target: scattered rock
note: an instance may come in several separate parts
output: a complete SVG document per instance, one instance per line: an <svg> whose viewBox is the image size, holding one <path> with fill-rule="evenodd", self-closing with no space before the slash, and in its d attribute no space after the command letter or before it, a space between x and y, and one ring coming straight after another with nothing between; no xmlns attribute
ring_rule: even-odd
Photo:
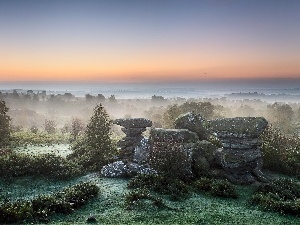
<svg viewBox="0 0 300 225"><path fill-rule="evenodd" d="M110 164L104 166L101 170L101 174L106 177L112 178L129 177L134 176L138 174L154 174L157 172L152 169L146 166L141 165L134 163L128 163L126 164L122 161L117 161Z"/></svg>
<svg viewBox="0 0 300 225"><path fill-rule="evenodd" d="M89 216L86 221L88 223L97 223L97 220L95 216Z"/></svg>

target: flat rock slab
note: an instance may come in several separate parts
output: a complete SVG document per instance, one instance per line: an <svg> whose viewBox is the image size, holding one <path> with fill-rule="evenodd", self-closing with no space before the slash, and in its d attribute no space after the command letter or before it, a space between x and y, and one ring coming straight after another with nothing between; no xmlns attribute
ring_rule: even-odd
<svg viewBox="0 0 300 225"><path fill-rule="evenodd" d="M217 134L217 136L221 138L224 137L224 138L231 137L241 138L246 137L251 137L255 138L259 137L266 127L267 127L268 123L266 119L262 117L237 117L235 118L225 118L208 121L207 120L205 125Z"/></svg>
<svg viewBox="0 0 300 225"><path fill-rule="evenodd" d="M152 125L152 121L148 119L142 118L129 118L127 119L116 119L113 123L124 127L127 128L140 128L151 127Z"/></svg>

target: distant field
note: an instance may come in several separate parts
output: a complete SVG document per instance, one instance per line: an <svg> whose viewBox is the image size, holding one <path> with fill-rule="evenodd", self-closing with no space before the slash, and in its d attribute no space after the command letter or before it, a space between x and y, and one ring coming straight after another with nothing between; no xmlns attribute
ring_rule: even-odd
<svg viewBox="0 0 300 225"><path fill-rule="evenodd" d="M70 145L68 144L53 144L55 145L47 146L32 146L22 147L16 148L16 151L19 152L36 155L37 154L46 154L51 153L57 155L61 155L59 156L65 157L73 151L71 150L70 149Z"/></svg>

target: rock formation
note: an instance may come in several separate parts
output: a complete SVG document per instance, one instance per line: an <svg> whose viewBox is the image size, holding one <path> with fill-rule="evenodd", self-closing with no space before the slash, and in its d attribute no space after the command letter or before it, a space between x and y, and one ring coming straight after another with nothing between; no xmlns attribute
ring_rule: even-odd
<svg viewBox="0 0 300 225"><path fill-rule="evenodd" d="M219 149L216 155L217 160L224 170L226 176L231 182L244 184L252 183L257 179L264 182L268 181L261 171L263 162L261 148L260 150L261 141L259 137L266 127L268 123L264 118L258 117L238 117L236 118L231 118L219 119L211 121L207 121L207 125L213 130L220 141L221 141L223 148Z"/></svg>
<svg viewBox="0 0 300 225"><path fill-rule="evenodd" d="M215 176L227 177L231 182L236 183L245 184L252 183L256 180L267 182L268 180L261 171L263 162L261 148L260 150L261 141L259 137L266 127L268 123L264 118L258 117L242 117L218 119L209 121L205 121L201 116L193 113L188 113L176 118L175 127L181 129L152 129L150 139L143 137L142 132L152 125L151 121L143 118L123 119L118 119L113 123L123 126L122 131L127 135L119 142L120 152L119 161L104 166L101 172L104 176L111 177L129 176L140 173L156 173L148 165L154 165L152 160L161 160L162 166L164 161L172 166L173 162L181 165L180 172L184 176L199 176L207 174ZM176 161L171 152L170 159L165 159L158 158L170 154L166 152L161 154L159 151L167 151L172 151L178 155L180 162ZM220 143L208 141L210 133L215 135Z"/></svg>
<svg viewBox="0 0 300 225"><path fill-rule="evenodd" d="M149 152L150 144L148 138L145 138L142 134L146 129L146 127L152 126L152 122L150 120L143 118L133 118L129 119L118 119L113 122L118 125L123 126L122 130L126 135L118 144L120 153L118 157L119 161L114 162L103 167L101 171L101 174L106 177L125 177L132 176L138 174L154 173L154 171L147 167L147 165L141 165L146 163L149 157Z"/></svg>
<svg viewBox="0 0 300 225"><path fill-rule="evenodd" d="M149 147L148 143L148 139L144 138L142 134L146 129L147 127L151 127L153 122L149 120L144 118L133 118L129 119L118 119L113 122L118 125L123 126L122 130L126 135L126 137L122 139L119 143L120 150L120 154L119 159L123 161L124 162L131 162L136 161L140 163L144 160L146 160L148 152L149 152L148 147Z"/></svg>

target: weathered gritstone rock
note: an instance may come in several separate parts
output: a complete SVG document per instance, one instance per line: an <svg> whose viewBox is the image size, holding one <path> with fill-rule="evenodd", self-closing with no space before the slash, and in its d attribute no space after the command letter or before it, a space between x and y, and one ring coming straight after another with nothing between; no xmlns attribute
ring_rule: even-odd
<svg viewBox="0 0 300 225"><path fill-rule="evenodd" d="M113 122L116 124L122 126L126 128L142 128L151 127L152 125L152 121L149 120L144 118L131 118L127 119L117 119Z"/></svg>
<svg viewBox="0 0 300 225"><path fill-rule="evenodd" d="M205 121L203 117L199 114L195 114L191 112L184 114L179 116L175 121L175 128L178 129L187 129L190 131L195 132L198 136L200 141L201 140L207 140L209 136L209 134L207 130L203 125L203 124Z"/></svg>
<svg viewBox="0 0 300 225"><path fill-rule="evenodd" d="M211 121L207 121L206 125L212 129L220 140L222 144L223 148L219 150L216 155L218 161L224 170L226 176L231 182L238 183L253 183L257 179L264 182L268 181L261 171L262 167L262 153L260 148L261 142L258 138L267 126L268 122L264 118L258 117L239 117L235 118L218 119Z"/></svg>
<svg viewBox="0 0 300 225"><path fill-rule="evenodd" d="M205 122L205 125L216 133L218 137L222 137L227 138L225 137L239 138L248 137L255 138L259 137L266 127L267 127L268 123L266 119L262 117L237 117L233 118L227 118L219 119L208 121Z"/></svg>
<svg viewBox="0 0 300 225"><path fill-rule="evenodd" d="M122 130L126 135L126 137L119 141L118 146L119 144L120 152L119 161L114 162L105 166L101 170L101 174L106 177L127 177L134 176L137 174L148 174L155 173L155 171L145 165L140 165L148 161L149 155L150 144L148 138L143 137L142 134L148 126L152 126L152 122L150 120L142 118L133 118L131 119L118 119L113 122L118 125L123 126Z"/></svg>
<svg viewBox="0 0 300 225"><path fill-rule="evenodd" d="M122 139L119 143L120 151L120 160L123 160L125 162L132 162L134 161L140 163L147 160L147 157L149 153L149 143L148 139L144 138L142 135L143 132L146 131L146 127L152 126L152 121L144 118L132 118L128 119L118 119L113 122L118 125L123 126L122 130L126 135L126 137Z"/></svg>
<svg viewBox="0 0 300 225"><path fill-rule="evenodd" d="M179 171L184 176L200 175L203 175L205 171L210 175L218 177L222 177L226 176L231 182L245 184L252 183L257 179L266 183L268 180L261 171L263 162L260 146L262 142L259 137L266 127L268 123L264 118L258 117L243 117L219 119L210 121L205 121L200 115L196 115L192 113L188 113L179 117L176 121L176 128L187 128L185 129L151 129L151 139L144 138L142 134L148 126L152 125L151 121L143 118L123 119L118 119L113 123L123 126L122 130L127 135L119 143L121 153L118 161L107 165L102 168L101 173L107 177L124 177L134 175L140 173L144 174L156 172L148 167L150 154L156 154L159 149L165 150L168 145L174 145L171 151L182 150L184 154L179 157L182 161L178 162L180 166ZM221 142L223 148L218 148L210 142L202 139L208 139L209 132L213 132ZM160 158L153 158L160 161ZM157 156L162 157L158 153Z"/></svg>

